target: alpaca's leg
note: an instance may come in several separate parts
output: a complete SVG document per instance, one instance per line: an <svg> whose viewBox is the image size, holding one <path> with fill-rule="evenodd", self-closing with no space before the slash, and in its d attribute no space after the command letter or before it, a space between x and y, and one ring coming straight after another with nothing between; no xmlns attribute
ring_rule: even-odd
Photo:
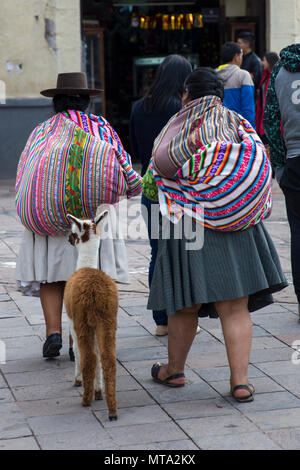
<svg viewBox="0 0 300 470"><path fill-rule="evenodd" d="M95 377L95 381L94 385L95 389L95 400L101 400L103 399L102 390L102 374L101 365L100 354L96 336L95 334L95 350L97 358L96 372Z"/></svg>
<svg viewBox="0 0 300 470"><path fill-rule="evenodd" d="M79 335L77 335L78 347L80 351L81 365L83 388L84 389L83 393L82 406L89 406L92 402L94 398L94 384L97 361L97 357L95 353L94 346L94 338L95 334L94 329L85 324L84 329L81 330Z"/></svg>
<svg viewBox="0 0 300 470"><path fill-rule="evenodd" d="M73 349L75 357L75 375L74 386L81 386L82 384L81 361L80 363L80 352L78 347L76 334L73 321L69 318L70 331L73 341Z"/></svg>
<svg viewBox="0 0 300 470"><path fill-rule="evenodd" d="M104 380L106 401L109 412L109 420L117 419L116 385L116 337L115 339L116 331L111 329L111 325L106 326L103 321L98 325L96 331L100 353Z"/></svg>

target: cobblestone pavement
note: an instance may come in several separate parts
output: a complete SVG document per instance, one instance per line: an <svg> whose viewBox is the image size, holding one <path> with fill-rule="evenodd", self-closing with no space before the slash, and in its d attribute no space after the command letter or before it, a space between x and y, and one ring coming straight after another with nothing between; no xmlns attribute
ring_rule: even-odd
<svg viewBox="0 0 300 470"><path fill-rule="evenodd" d="M189 355L186 372L187 384L183 389L169 389L153 382L150 377L150 367L156 359L163 361L167 358L167 339L154 336L154 325L151 313L146 310L147 294L147 271L150 254L148 241L127 241L128 254L132 283L128 286L119 286L120 304L118 319L117 346L118 367L117 394L119 409L119 421L108 422L105 401L96 402L89 408L80 407L81 390L72 386L74 365L68 360L68 325L64 314L64 344L60 358L53 360L44 360L41 353L46 334L39 299L25 297L15 290L14 267L23 229L16 215L14 204L13 182L0 181L0 338L6 345L6 364L0 365L0 449L149 449L153 450L240 449L300 449L300 366L292 364L292 343L300 338L300 325L298 321L296 300L292 285L275 295L276 303L253 314L254 335L249 376L257 391L254 403L238 404L229 395L229 371L220 323L217 319L200 319L201 332L196 338ZM276 245L287 278L291 281L290 256L290 237L282 194L275 183L275 201L272 216L266 223Z"/></svg>

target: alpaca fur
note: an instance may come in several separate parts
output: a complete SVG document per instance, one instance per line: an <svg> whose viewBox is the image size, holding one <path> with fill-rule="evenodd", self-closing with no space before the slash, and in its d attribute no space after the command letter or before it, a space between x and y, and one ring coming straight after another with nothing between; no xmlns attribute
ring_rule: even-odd
<svg viewBox="0 0 300 470"><path fill-rule="evenodd" d="M97 225L107 214L107 210L92 220L80 220L68 215L72 222L72 230L69 240L71 244L76 245L78 252L77 270L68 280L65 289L64 298L67 314L69 318L75 358L75 386L79 386L83 383L84 392L82 402L82 406L89 406L93 399L102 399L101 374L101 362L105 387L105 394L110 420L117 419L116 384L116 339L118 300L118 292L115 282L106 274L97 268L97 261L100 237Z"/></svg>

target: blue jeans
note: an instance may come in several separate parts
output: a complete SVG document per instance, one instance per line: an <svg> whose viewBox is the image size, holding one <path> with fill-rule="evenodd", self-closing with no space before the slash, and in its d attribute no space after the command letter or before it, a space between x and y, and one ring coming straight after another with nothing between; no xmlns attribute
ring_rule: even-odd
<svg viewBox="0 0 300 470"><path fill-rule="evenodd" d="M149 273L148 278L149 288L150 288L154 270L157 255L158 247L158 238L151 238L151 209L152 205L157 204L146 197L146 196L142 195L141 203L144 207L142 213L147 226L148 234L149 239L151 248L151 258L149 266ZM153 319L157 325L168 325L168 319L165 310L153 310Z"/></svg>

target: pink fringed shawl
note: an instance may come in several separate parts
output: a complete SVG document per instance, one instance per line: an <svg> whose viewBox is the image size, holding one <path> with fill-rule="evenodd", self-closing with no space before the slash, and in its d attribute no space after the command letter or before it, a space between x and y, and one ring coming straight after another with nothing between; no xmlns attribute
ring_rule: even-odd
<svg viewBox="0 0 300 470"><path fill-rule="evenodd" d="M17 170L16 187L16 208L21 221L26 228L40 235L61 235L66 233L71 226L66 213L70 213L80 218L90 218L96 215L97 207L102 203L117 203L122 196L133 197L141 192L141 177L132 169L130 157L123 147L116 133L103 118L72 111L57 114L34 129L28 140L20 158Z"/></svg>

